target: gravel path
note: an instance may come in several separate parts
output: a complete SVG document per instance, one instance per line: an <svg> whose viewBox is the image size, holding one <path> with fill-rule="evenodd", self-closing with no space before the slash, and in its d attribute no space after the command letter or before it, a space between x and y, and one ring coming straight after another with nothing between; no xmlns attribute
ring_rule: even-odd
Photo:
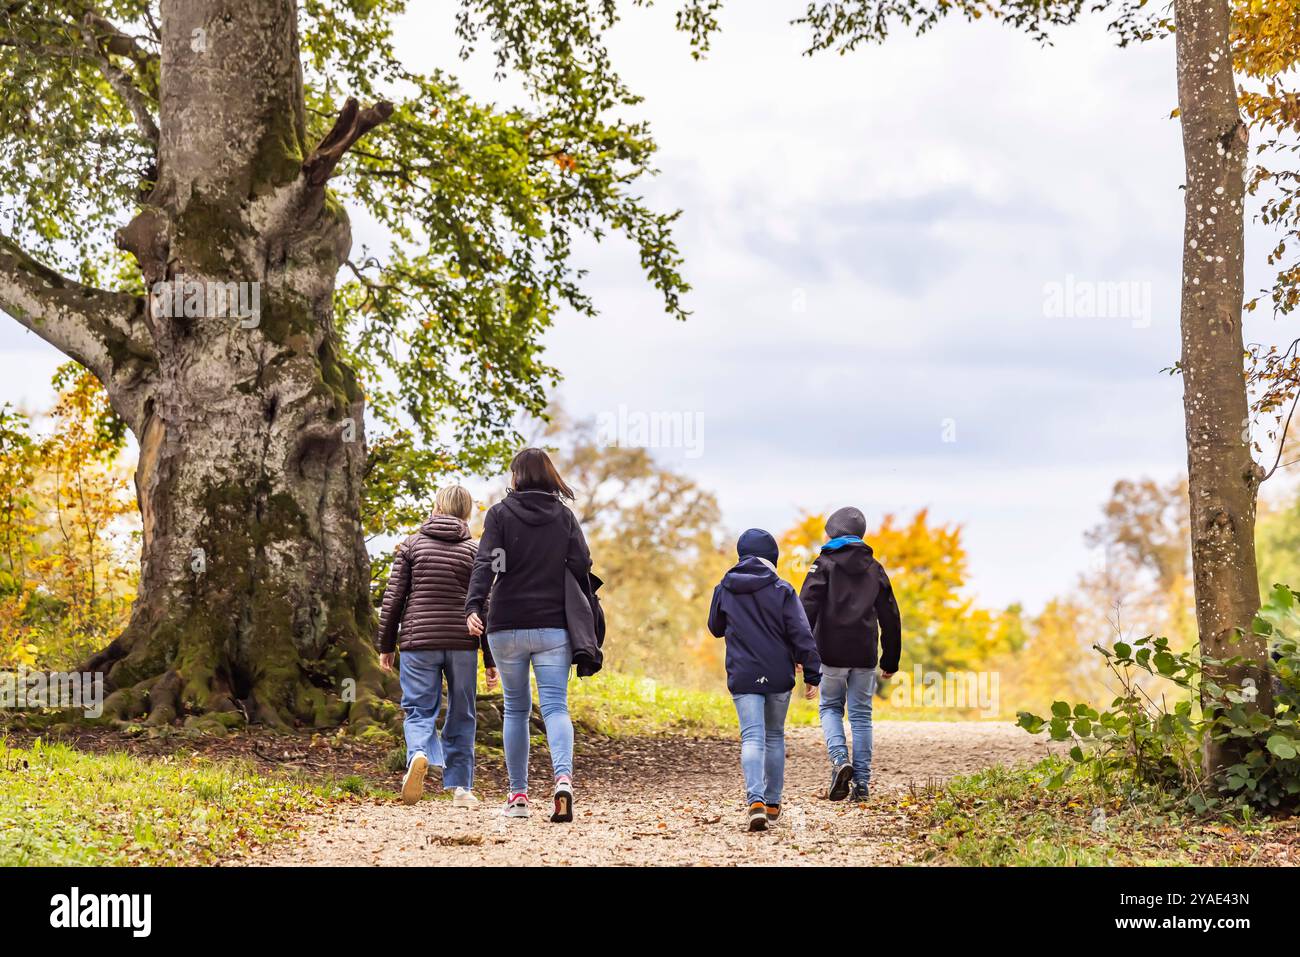
<svg viewBox="0 0 1300 957"><path fill-rule="evenodd" d="M785 819L767 833L747 834L742 823L743 794L738 741L709 739L637 739L606 743L577 759L575 821L569 826L548 823L549 801L539 802L528 820L506 820L497 813L505 784L499 766L480 768L480 808L460 809L441 799L428 799L410 808L395 802L367 802L335 807L306 821L299 843L274 848L254 863L276 865L586 865L895 864L915 861L920 842L899 802L910 788L993 764L1032 761L1044 755L1046 746L1008 723L881 722L877 725L872 800L863 806L825 800L828 769L819 728L799 727L787 731ZM548 797L546 749L533 747L533 794Z"/></svg>

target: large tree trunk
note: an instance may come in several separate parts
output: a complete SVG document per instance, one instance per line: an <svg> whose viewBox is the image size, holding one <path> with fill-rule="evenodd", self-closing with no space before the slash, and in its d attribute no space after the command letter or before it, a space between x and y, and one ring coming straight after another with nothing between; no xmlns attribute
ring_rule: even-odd
<svg viewBox="0 0 1300 957"><path fill-rule="evenodd" d="M248 720L277 724L368 724L385 681L370 647L369 563L360 523L359 496L365 458L362 391L339 355L333 312L334 278L351 245L346 213L326 195L325 179L349 144L388 114L385 109L358 111L351 101L333 132L313 153L306 142L295 0L163 0L158 181L140 214L119 235L119 244L136 256L151 295L145 319L157 366L132 424L141 444L137 486L144 527L140 593L127 631L93 662L115 690L105 710L120 718L167 722L189 714L193 723L215 727ZM213 315L213 290L241 282L261 307L257 316ZM208 292L202 315L184 315L185 293Z"/></svg>
<svg viewBox="0 0 1300 957"><path fill-rule="evenodd" d="M1266 649L1250 628L1259 604L1254 538L1258 485L1263 474L1251 457L1242 334L1245 173L1249 133L1240 116L1229 41L1230 9L1228 0L1176 0L1178 90L1186 168L1184 251L1181 308L1182 350L1193 566L1198 629L1202 654L1213 659L1241 655L1262 663ZM1214 773L1232 762L1232 751L1225 743L1210 741L1204 751L1206 770ZM1255 679L1262 699L1268 690L1254 664L1232 668L1229 680Z"/></svg>

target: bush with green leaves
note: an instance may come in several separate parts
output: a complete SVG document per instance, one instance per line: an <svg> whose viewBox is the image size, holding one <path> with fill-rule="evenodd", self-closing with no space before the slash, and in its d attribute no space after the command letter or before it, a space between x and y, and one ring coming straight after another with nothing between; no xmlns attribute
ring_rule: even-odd
<svg viewBox="0 0 1300 957"><path fill-rule="evenodd" d="M1156 788L1180 799L1199 812L1249 809L1271 811L1300 809L1300 594L1280 584L1270 594L1252 624L1256 634L1266 636L1272 654L1267 662L1248 662L1241 658L1205 659L1172 649L1167 638L1151 636L1106 647L1096 646L1119 689L1109 708L1101 711L1084 703L1055 702L1047 717L1020 711L1018 724L1031 733L1047 732L1053 741L1070 743L1070 763L1062 765L1045 781L1047 788L1059 788L1077 772L1088 772L1096 782L1110 789L1127 784ZM1208 739L1231 742L1236 761L1224 770L1208 774L1200 761L1203 743ZM1227 674L1248 676L1229 681Z"/></svg>

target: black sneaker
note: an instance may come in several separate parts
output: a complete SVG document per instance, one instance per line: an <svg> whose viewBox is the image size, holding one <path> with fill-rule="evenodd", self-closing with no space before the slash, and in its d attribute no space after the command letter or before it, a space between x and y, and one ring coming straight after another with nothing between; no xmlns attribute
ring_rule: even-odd
<svg viewBox="0 0 1300 957"><path fill-rule="evenodd" d="M752 832L766 830L768 822L766 806L762 801L755 801L749 805L748 814L748 830Z"/></svg>
<svg viewBox="0 0 1300 957"><path fill-rule="evenodd" d="M866 785L858 785L854 784L849 799L852 803L865 803L869 798L869 787Z"/></svg>
<svg viewBox="0 0 1300 957"><path fill-rule="evenodd" d="M830 786L828 796L831 801L840 801L849 795L853 777L854 769L850 763L842 763L834 766L832 770Z"/></svg>

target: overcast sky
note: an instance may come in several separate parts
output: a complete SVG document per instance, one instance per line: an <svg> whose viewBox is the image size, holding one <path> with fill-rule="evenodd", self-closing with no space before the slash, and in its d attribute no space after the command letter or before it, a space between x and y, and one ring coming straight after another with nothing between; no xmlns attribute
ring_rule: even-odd
<svg viewBox="0 0 1300 957"><path fill-rule="evenodd" d="M845 56L800 57L802 32L786 22L803 4L747 1L730 3L709 59L696 63L671 24L671 9L631 11L612 39L615 58L654 127L662 173L643 189L658 208L684 210L677 231L691 285L689 323L668 320L625 241L583 248L600 319L565 318L548 338L549 359L565 374L561 397L572 415L685 412L701 428L698 447L663 450L664 457L718 493L729 526L782 530L806 510L858 505L871 520L921 509L964 528L976 594L990 605L1022 600L1032 608L1069 587L1088 558L1082 539L1117 478L1174 475L1185 469L1180 380L1160 373L1177 358L1182 172L1172 42L1119 51L1096 19L1060 33L1049 50L996 25L954 22L919 40L904 36ZM8 322L0 333L0 399L48 405L54 351ZM443 3L402 25L400 51L414 67L459 69ZM1051 304L1050 283L1138 283L1120 317L1079 316ZM1263 282L1267 232L1252 227L1250 288ZM470 91L495 99L487 70L469 66ZM1255 319L1248 338L1280 336L1269 319Z"/></svg>

